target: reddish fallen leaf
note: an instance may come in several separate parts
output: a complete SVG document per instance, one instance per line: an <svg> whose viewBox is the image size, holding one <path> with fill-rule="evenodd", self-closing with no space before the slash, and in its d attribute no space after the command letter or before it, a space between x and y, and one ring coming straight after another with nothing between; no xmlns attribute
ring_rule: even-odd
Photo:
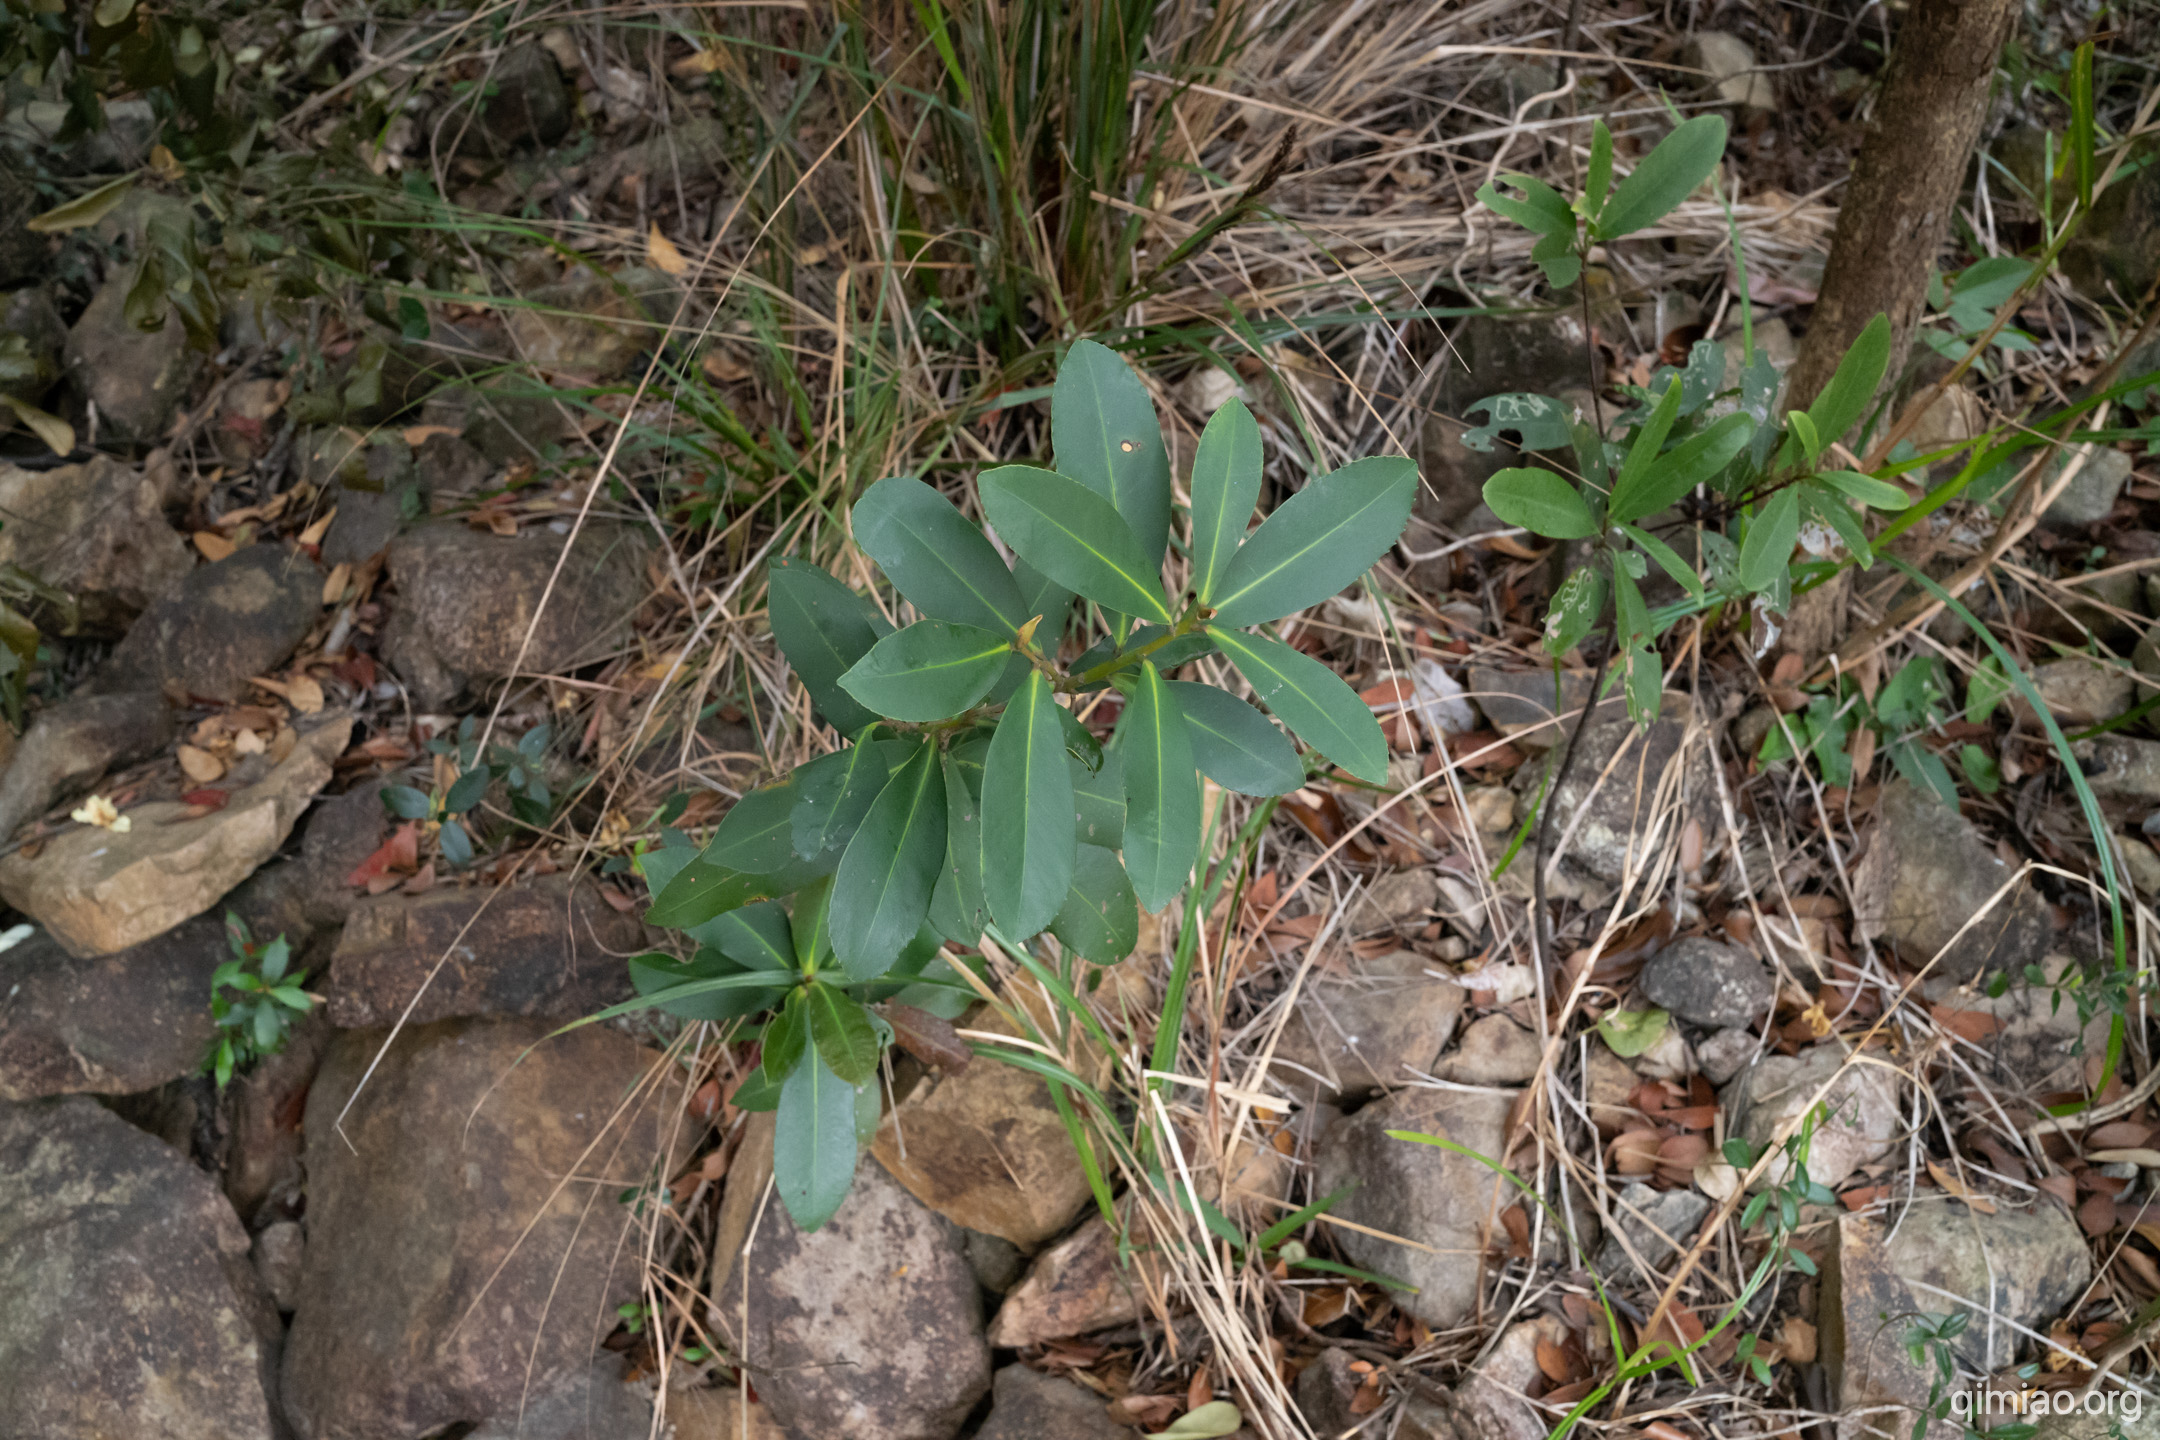
<svg viewBox="0 0 2160 1440"><path fill-rule="evenodd" d="M1623 1133L1611 1143L1611 1164L1620 1174L1633 1176L1647 1175L1656 1170L1661 1137L1655 1130L1639 1129Z"/></svg>
<svg viewBox="0 0 2160 1440"><path fill-rule="evenodd" d="M2090 1150L2146 1147L2154 1132L2154 1126L2132 1121L2112 1121L2086 1131L2084 1149Z"/></svg>
<svg viewBox="0 0 2160 1440"><path fill-rule="evenodd" d="M602 884L597 887L601 897L608 905L619 913L629 913L639 908L640 902L611 884Z"/></svg>
<svg viewBox="0 0 2160 1440"><path fill-rule="evenodd" d="M1535 1355L1537 1366L1551 1382L1564 1383L1570 1379L1570 1367L1567 1355L1561 1346L1540 1335L1536 1342Z"/></svg>
<svg viewBox="0 0 2160 1440"><path fill-rule="evenodd" d="M346 884L357 887L370 887L379 880L387 878L395 871L410 873L418 868L418 822L408 821L397 827L388 838L347 877Z"/></svg>
<svg viewBox="0 0 2160 1440"><path fill-rule="evenodd" d="M428 893L436 885L437 875L432 859L398 887L401 894L416 896Z"/></svg>
<svg viewBox="0 0 2160 1440"><path fill-rule="evenodd" d="M1188 1384L1186 1399L1187 1409L1195 1410L1211 1402L1213 1398L1213 1392L1209 1368L1204 1362L1195 1371Z"/></svg>
<svg viewBox="0 0 2160 1440"><path fill-rule="evenodd" d="M950 1073L965 1070L974 1053L951 1024L936 1016L912 1006L889 1002L882 1009L883 1016L893 1029L895 1041L922 1063Z"/></svg>
<svg viewBox="0 0 2160 1440"><path fill-rule="evenodd" d="M229 803L232 792L211 787L204 787L184 792L180 797L183 803L198 808L207 813L222 809Z"/></svg>
<svg viewBox="0 0 2160 1440"><path fill-rule="evenodd" d="M2097 1237L2107 1234L2115 1228L2117 1221L2116 1208L2113 1195L2097 1191L2078 1206L2076 1213L2079 1224L2088 1234Z"/></svg>
<svg viewBox="0 0 2160 1440"><path fill-rule="evenodd" d="M1939 1027L1975 1045L1982 1044L2002 1028L2000 1020L1995 1016L1982 1012L1953 1009L1943 1005L1932 1005L1929 1013Z"/></svg>
<svg viewBox="0 0 2160 1440"><path fill-rule="evenodd" d="M1848 1211L1858 1212L1865 1209L1888 1192L1888 1187L1877 1185L1856 1187L1840 1193L1838 1198Z"/></svg>

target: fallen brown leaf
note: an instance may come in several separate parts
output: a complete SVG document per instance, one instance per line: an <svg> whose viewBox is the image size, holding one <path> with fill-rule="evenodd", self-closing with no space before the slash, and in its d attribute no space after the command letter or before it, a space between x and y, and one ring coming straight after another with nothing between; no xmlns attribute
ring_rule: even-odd
<svg viewBox="0 0 2160 1440"><path fill-rule="evenodd" d="M216 532L206 530L193 533L192 541L200 553L213 564L230 556L237 548L234 543Z"/></svg>
<svg viewBox="0 0 2160 1440"><path fill-rule="evenodd" d="M214 755L193 745L183 744L177 750L179 762L183 771L189 779L204 785L219 779L225 774L226 765Z"/></svg>

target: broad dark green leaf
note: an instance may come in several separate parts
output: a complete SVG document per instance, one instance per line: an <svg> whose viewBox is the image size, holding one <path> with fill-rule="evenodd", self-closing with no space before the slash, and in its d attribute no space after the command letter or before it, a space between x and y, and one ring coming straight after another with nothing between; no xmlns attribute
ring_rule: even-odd
<svg viewBox="0 0 2160 1440"><path fill-rule="evenodd" d="M1885 372L1891 348L1891 327L1886 317L1879 313L1866 325L1842 359L1834 375L1811 404L1807 413L1822 446L1843 439L1848 431L1867 414Z"/></svg>
<svg viewBox="0 0 2160 1440"><path fill-rule="evenodd" d="M1068 894L1050 930L1066 948L1097 964L1114 964L1131 954L1138 941L1138 912L1134 890L1121 862L1113 851L1094 845L1081 845L1078 851Z"/></svg>
<svg viewBox="0 0 2160 1440"><path fill-rule="evenodd" d="M1135 535L1151 572L1158 569L1166 546L1172 505L1170 468L1154 407L1143 382L1116 353L1094 341L1080 340L1071 346L1059 367L1052 398L1052 442L1056 468L1110 502Z"/></svg>
<svg viewBox="0 0 2160 1440"><path fill-rule="evenodd" d="M1739 565L1741 584L1751 592L1769 589L1786 570L1798 532L1798 493L1796 487L1788 486L1772 496L1749 525L1741 550Z"/></svg>
<svg viewBox="0 0 2160 1440"><path fill-rule="evenodd" d="M789 781L797 796L791 812L791 836L795 855L810 860L845 845L892 771L912 750L907 741L890 739L856 745L819 757L797 768Z"/></svg>
<svg viewBox="0 0 2160 1440"><path fill-rule="evenodd" d="M791 944L795 966L805 974L813 974L823 968L832 951L830 935L832 878L825 875L797 892L790 924Z"/></svg>
<svg viewBox="0 0 2160 1440"><path fill-rule="evenodd" d="M1482 487L1486 503L1504 523L1524 527L1537 535L1557 539L1581 539L1596 535L1599 525L1573 484L1553 472L1534 468L1512 468L1499 471Z"/></svg>
<svg viewBox="0 0 2160 1440"><path fill-rule="evenodd" d="M1817 474L1816 480L1873 509L1895 512L1908 508L1912 502L1910 496L1893 484L1858 472L1834 470Z"/></svg>
<svg viewBox="0 0 2160 1440"><path fill-rule="evenodd" d="M658 997L692 982L748 974L745 968L717 951L702 948L691 962L681 962L659 952L631 958L629 972L636 993ZM784 996L792 976L776 973L774 983L748 988L714 990L681 998L661 999L657 1009L687 1020L721 1021L753 1015L770 1007Z"/></svg>
<svg viewBox="0 0 2160 1440"><path fill-rule="evenodd" d="M814 981L804 987L804 1005L811 1040L818 1055L835 1075L853 1087L868 1082L876 1072L882 1049L868 1011L859 1002L835 986Z"/></svg>
<svg viewBox="0 0 2160 1440"><path fill-rule="evenodd" d="M1198 769L1224 788L1250 795L1267 796L1284 794L1304 784L1305 772L1294 746L1263 714L1244 701L1216 687L1192 682L1170 682L1170 689L1184 715Z"/></svg>
<svg viewBox="0 0 2160 1440"><path fill-rule="evenodd" d="M802 681L819 713L842 734L853 735L877 718L839 688L839 677L893 628L869 601L817 566L790 556L774 561L769 569L769 624L793 671Z"/></svg>
<svg viewBox="0 0 2160 1440"><path fill-rule="evenodd" d="M1041 615L1042 619L1035 636L1036 645L1046 654L1054 655L1069 620L1073 592L1036 570L1026 560L1016 558L1012 571L1021 594L1023 608L1031 617Z"/></svg>
<svg viewBox="0 0 2160 1440"><path fill-rule="evenodd" d="M1617 640L1623 645L1634 645L1646 642L1651 638L1651 624L1648 611L1637 584L1625 563L1615 563L1612 574Z"/></svg>
<svg viewBox="0 0 2160 1440"><path fill-rule="evenodd" d="M1803 508L1806 513L1833 529L1864 568L1873 565L1873 551L1861 516L1853 510L1843 496L1814 483L1803 484Z"/></svg>
<svg viewBox="0 0 2160 1440"><path fill-rule="evenodd" d="M1134 654L1160 638L1168 628L1160 625L1141 625L1134 628L1121 648L1113 635L1104 635L1071 663L1072 674L1079 675L1120 654ZM1170 640L1148 654L1160 670L1167 672L1190 661L1215 651L1214 643L1203 633L1193 632Z"/></svg>
<svg viewBox="0 0 2160 1440"><path fill-rule="evenodd" d="M1115 748L1106 749L1100 768L1090 773L1079 759L1067 754L1074 791L1077 842L1115 849L1122 845L1126 812L1123 763Z"/></svg>
<svg viewBox="0 0 2160 1440"><path fill-rule="evenodd" d="M1123 848L1128 872L1138 899L1152 912L1160 910L1184 889L1198 854L1202 828L1201 793L1190 739L1183 716L1164 681L1151 663L1143 661L1136 669L1114 740L1125 769L1127 808Z"/></svg>
<svg viewBox="0 0 2160 1440"><path fill-rule="evenodd" d="M1656 223L1676 208L1708 178L1723 156L1727 134L1726 122L1719 116L1700 116L1682 123L1668 135L1616 185L1595 226L1598 238L1608 240L1633 233Z"/></svg>
<svg viewBox="0 0 2160 1440"><path fill-rule="evenodd" d="M1087 486L1058 473L1021 466L1003 466L985 473L978 479L985 513L1006 544L1047 576L1113 612L1168 623L1172 618L1162 595L1159 562L1151 563L1129 526L1111 505Z"/></svg>
<svg viewBox="0 0 2160 1440"><path fill-rule="evenodd" d="M1652 533L1630 524L1622 524L1618 528L1672 578L1693 596L1703 598L1706 587L1696 569L1690 565L1667 543Z"/></svg>
<svg viewBox="0 0 2160 1440"><path fill-rule="evenodd" d="M1728 414L1657 459L1648 469L1635 488L1624 497L1616 492L1610 518L1620 521L1631 521L1654 514L1676 503L1696 487L1713 479L1747 444L1755 424L1746 414Z"/></svg>
<svg viewBox="0 0 2160 1440"><path fill-rule="evenodd" d="M819 1230L840 1208L852 1185L858 1154L856 1126L857 1090L839 1078L812 1048L783 1081L776 1116L773 1164L775 1185L786 1211L801 1231Z"/></svg>
<svg viewBox="0 0 2160 1440"><path fill-rule="evenodd" d="M1415 463L1401 456L1360 459L1308 485L1282 505L1238 550L1217 587L1216 620L1223 625L1246 626L1274 620L1324 601L1358 579L1395 543L1408 519L1418 477Z"/></svg>
<svg viewBox="0 0 2160 1440"><path fill-rule="evenodd" d="M664 928L687 930L702 925L723 914L782 892L772 876L753 875L693 859L673 876L654 898L646 914L646 922Z"/></svg>
<svg viewBox="0 0 2160 1440"><path fill-rule="evenodd" d="M981 817L979 801L980 768L976 768L976 784L970 785L960 760L950 751L940 759L947 804L947 850L933 895L929 918L941 935L957 944L972 947L978 943L989 921L981 870Z"/></svg>
<svg viewBox="0 0 2160 1440"><path fill-rule="evenodd" d="M1563 655L1588 635L1603 614L1607 587L1604 575L1592 566L1584 565L1571 573L1555 594L1548 611L1542 644L1547 653L1556 657Z"/></svg>
<svg viewBox="0 0 2160 1440"><path fill-rule="evenodd" d="M1210 633L1260 699L1301 740L1350 773L1373 784L1387 783L1387 749L1385 737L1371 710L1331 669L1277 641L1256 634L1210 627Z"/></svg>
<svg viewBox="0 0 2160 1440"><path fill-rule="evenodd" d="M946 847L946 800L936 745L925 741L910 760L894 773L846 848L835 876L829 911L832 943L839 966L856 982L874 979L890 967L924 920Z"/></svg>
<svg viewBox="0 0 2160 1440"><path fill-rule="evenodd" d="M1194 458L1190 482L1192 529L1191 559L1193 591L1203 605L1213 604L1215 582L1236 552L1257 505L1263 470L1263 440L1257 423L1244 404L1234 397L1217 409L1204 428Z"/></svg>
<svg viewBox="0 0 2160 1440"><path fill-rule="evenodd" d="M1655 647L1649 644L1627 646L1622 657L1624 691L1630 718L1637 726L1647 726L1656 719L1661 709L1662 693L1662 661Z"/></svg>
<svg viewBox="0 0 2160 1440"><path fill-rule="evenodd" d="M1483 453L1492 453L1496 441L1512 434L1519 449L1533 451L1568 447L1574 432L1573 409L1548 396L1524 392L1507 392L1480 398L1463 409L1466 418L1482 412L1489 417L1486 423L1466 429L1460 438L1467 448Z"/></svg>
<svg viewBox="0 0 2160 1440"><path fill-rule="evenodd" d="M734 910L687 931L691 938L739 965L753 969L793 971L794 955L789 919L784 908L776 902L763 902Z"/></svg>
<svg viewBox="0 0 2160 1440"><path fill-rule="evenodd" d="M921 723L949 718L980 702L1000 679L1014 655L1010 636L978 627L937 620L923 620L883 638L839 680L845 690L873 713L897 720Z"/></svg>
<svg viewBox="0 0 2160 1440"><path fill-rule="evenodd" d="M798 988L790 992L783 1007L766 1025L762 1039L762 1065L769 1072L784 1079L796 1068L810 1047L807 1012L803 990Z"/></svg>
<svg viewBox="0 0 2160 1440"><path fill-rule="evenodd" d="M1636 506L1638 495L1648 480L1678 413L1680 398L1680 380L1674 376L1640 428L1628 451L1610 495L1607 512L1615 518L1632 518L1649 512Z"/></svg>
<svg viewBox="0 0 2160 1440"><path fill-rule="evenodd" d="M875 560L896 588L926 616L1011 634L1030 618L1017 583L985 535L940 494L919 480L892 476L871 486L851 512L854 541Z"/></svg>
<svg viewBox="0 0 2160 1440"><path fill-rule="evenodd" d="M705 863L749 874L772 874L788 866L796 858L792 842L792 813L799 794L792 783L749 791L731 808L700 857Z"/></svg>
<svg viewBox="0 0 2160 1440"><path fill-rule="evenodd" d="M1610 194L1613 166L1613 142L1609 130L1602 119L1593 120L1591 152L1586 174L1584 196L1586 210L1593 222L1599 216Z"/></svg>
<svg viewBox="0 0 2160 1440"><path fill-rule="evenodd" d="M1068 753L1078 756L1084 766L1092 770L1099 767L1104 750L1101 742L1071 710L1061 706L1053 707L1060 726L1064 745Z"/></svg>
<svg viewBox="0 0 2160 1440"><path fill-rule="evenodd" d="M1017 941L1049 927L1063 905L1074 862L1074 800L1062 726L1046 679L1037 671L1022 685L1003 714L986 757L982 794L981 865L986 902L1001 931Z"/></svg>

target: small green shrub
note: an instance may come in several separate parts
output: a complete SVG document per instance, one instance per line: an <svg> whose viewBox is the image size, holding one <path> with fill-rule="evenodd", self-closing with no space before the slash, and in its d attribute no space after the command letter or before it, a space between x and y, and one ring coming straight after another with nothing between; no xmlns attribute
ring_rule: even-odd
<svg viewBox="0 0 2160 1440"><path fill-rule="evenodd" d="M1303 742L1363 781L1385 782L1388 750L1375 715L1335 673L1267 633L1266 624L1319 603L1357 581L1401 534L1417 477L1407 458L1365 458L1312 481L1248 536L1261 485L1261 434L1250 412L1233 400L1212 416L1196 450L1186 525L1174 526L1170 464L1145 387L1112 351L1085 340L1073 346L1054 384L1052 428L1058 471L1003 465L979 477L981 503L1013 561L941 494L915 478L891 477L871 486L852 510L853 537L922 620L895 630L871 601L801 559L776 560L770 572L771 627L819 712L849 743L740 800L702 851L679 839L643 855L654 923L683 929L701 948L687 965L658 955L631 962L644 1001L694 1020L762 1018L763 1068L736 1102L777 1107L776 1179L796 1223L815 1229L846 1196L861 1139L878 1119L875 1073L890 1027L866 1006L887 997L949 1016L973 995L937 954L945 941L972 948L986 931L1010 947L1048 931L1068 953L1106 964L1132 951L1140 906L1159 911L1187 885L1202 843L1202 772L1228 790L1276 796L1305 783L1308 763L1262 711L1222 689L1166 677L1193 657L1219 652ZM1104 746L1069 706L1111 688L1123 699L1115 736ZM1161 570L1176 527L1190 581L1166 594Z"/></svg>
<svg viewBox="0 0 2160 1440"><path fill-rule="evenodd" d="M257 943L245 921L229 911L224 925L233 958L221 964L212 975L211 1010L220 1032L204 1058L203 1071L212 1074L222 1089L238 1071L284 1049L295 1016L311 1011L317 1000L301 988L307 972L288 973L291 946L282 934L267 942Z"/></svg>
<svg viewBox="0 0 2160 1440"><path fill-rule="evenodd" d="M1711 340L1696 343L1685 366L1660 369L1621 417L1615 443L1544 395L1496 395L1476 404L1492 421L1465 439L1488 448L1495 433L1514 431L1524 451L1561 451L1576 467L1573 481L1550 468L1502 469L1484 487L1487 504L1500 519L1552 540L1588 542L1586 555L1558 589L1548 613L1544 646L1558 658L1611 617L1617 663L1631 715L1640 723L1656 717L1664 681L1656 641L1681 615L1731 603L1777 614L1789 609L1795 588L1834 570L1830 562L1791 562L1804 522L1827 529L1863 564L1873 563L1862 508L1903 510L1910 499L1897 485L1834 464L1830 448L1869 415L1891 351L1889 323L1878 315L1858 337L1830 382L1806 411L1792 411L1780 427L1771 416L1781 377L1765 356L1750 352L1734 386L1727 387L1725 351ZM1708 180L1724 151L1725 124L1707 115L1680 124L1615 185L1611 135L1595 121L1585 190L1572 201L1536 178L1512 173L1499 177L1519 198L1490 182L1477 193L1484 203L1542 237L1531 253L1553 285L1574 284L1590 248L1648 228ZM1692 499L1700 521L1691 557L1657 534L1657 515ZM1640 587L1653 564L1680 585L1689 600L1652 612Z"/></svg>

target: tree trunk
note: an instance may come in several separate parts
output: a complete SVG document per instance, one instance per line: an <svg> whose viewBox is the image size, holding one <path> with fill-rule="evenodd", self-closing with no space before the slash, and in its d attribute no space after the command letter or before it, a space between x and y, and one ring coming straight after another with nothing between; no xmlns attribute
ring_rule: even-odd
<svg viewBox="0 0 2160 1440"><path fill-rule="evenodd" d="M1876 313L1888 315L1893 337L1889 376L1901 373L1935 262L1944 242L1984 115L1995 62L2020 8L2015 0L1915 0L1896 37L1875 111L1841 202L1835 235L1818 300L1790 379L1786 407L1804 408L1833 374L1845 351Z"/></svg>

